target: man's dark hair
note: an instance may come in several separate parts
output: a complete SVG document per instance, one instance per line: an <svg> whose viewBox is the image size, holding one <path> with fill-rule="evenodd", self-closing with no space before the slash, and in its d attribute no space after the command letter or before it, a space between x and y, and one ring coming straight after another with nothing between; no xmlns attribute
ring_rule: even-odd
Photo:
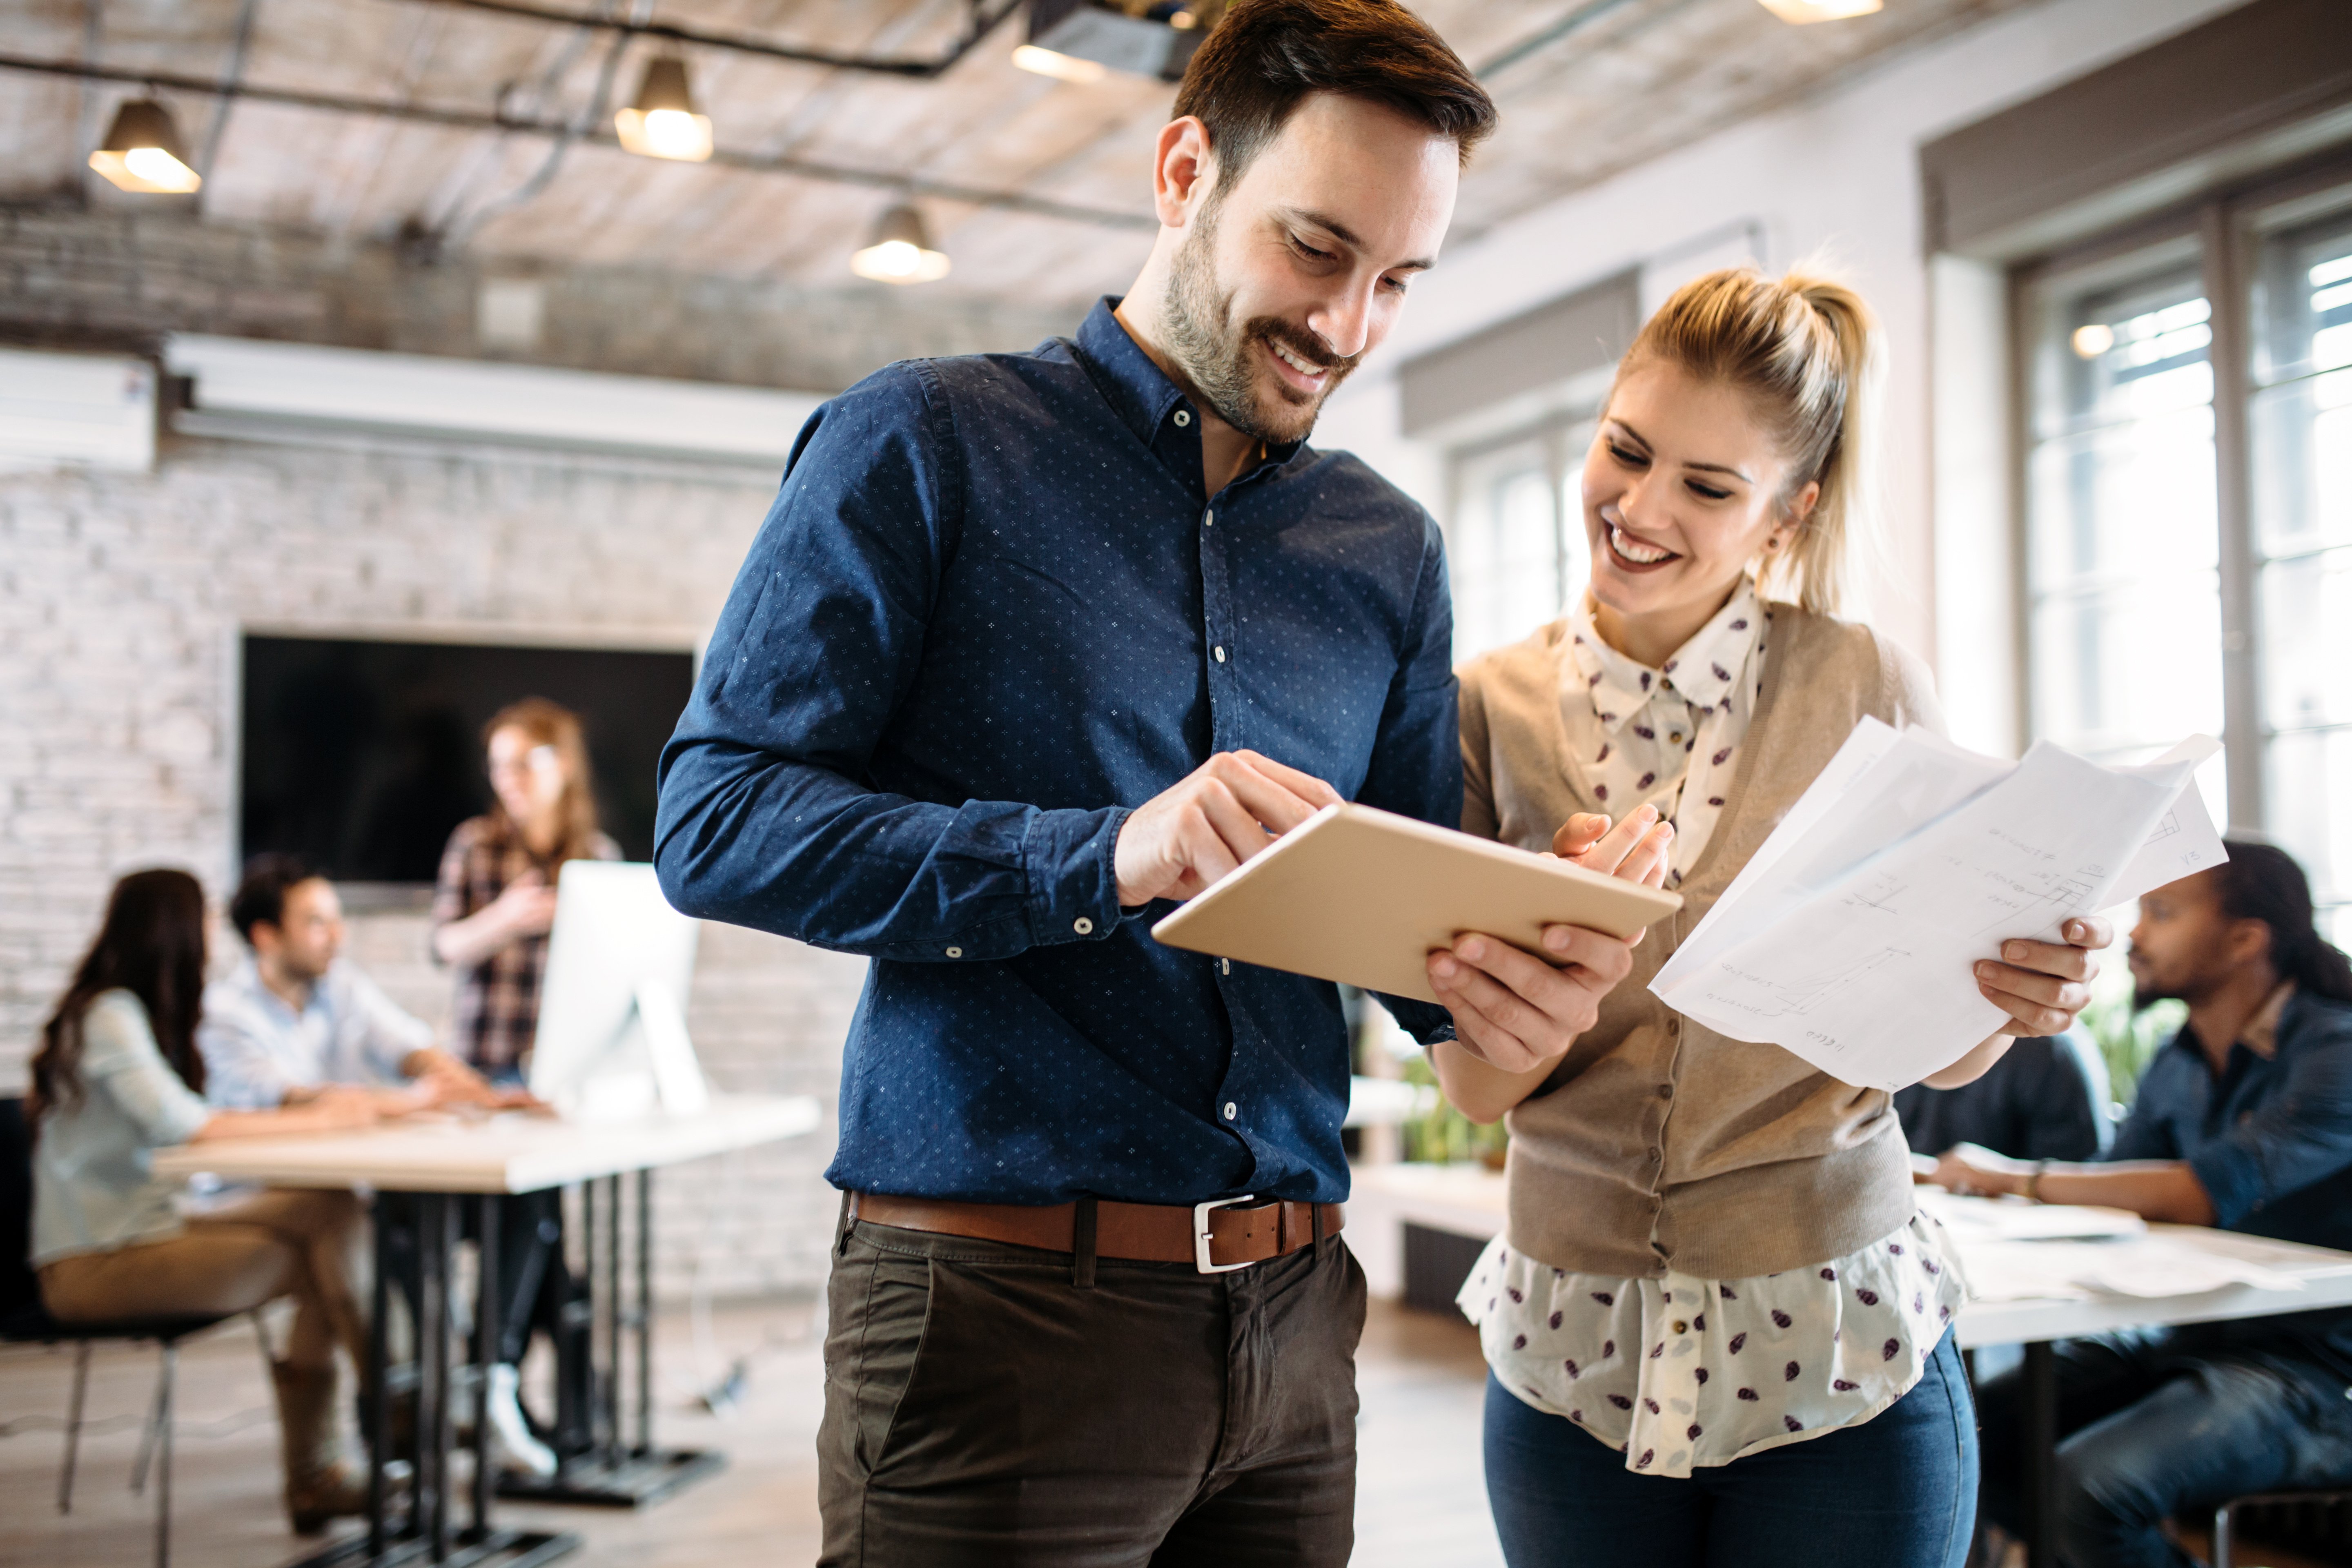
<svg viewBox="0 0 2352 1568"><path fill-rule="evenodd" d="M287 892L295 886L321 874L295 854L267 852L249 858L229 906L230 920L241 936L250 946L255 924L265 922L282 927Z"/></svg>
<svg viewBox="0 0 2352 1568"><path fill-rule="evenodd" d="M1173 117L1195 116L1202 121L1219 168L1218 192L1227 192L1307 96L1329 91L1382 105L1454 140L1464 157L1495 128L1495 103L1454 50L1425 23L1394 0L1238 0L1225 14L1191 59L1173 106Z"/></svg>
<svg viewBox="0 0 2352 1568"><path fill-rule="evenodd" d="M2352 1002L2352 962L2317 931L2308 879L2299 864L2285 851L2264 842L2232 837L2225 841L2228 860L2216 870L2221 906L2227 918L2257 920L2270 929L2272 963L2282 978L2294 981L2300 989L2332 1001Z"/></svg>

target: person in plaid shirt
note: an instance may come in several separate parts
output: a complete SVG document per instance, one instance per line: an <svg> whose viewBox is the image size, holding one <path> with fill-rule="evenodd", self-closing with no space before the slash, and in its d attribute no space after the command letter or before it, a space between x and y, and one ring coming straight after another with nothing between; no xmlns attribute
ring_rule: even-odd
<svg viewBox="0 0 2352 1568"><path fill-rule="evenodd" d="M502 709L485 728L489 775L497 803L489 814L465 821L454 830L441 861L432 916L434 956L459 972L449 1042L457 1053L492 1079L520 1079L536 1027L540 988L555 908L555 882L562 862L573 858L619 859L619 848L598 827L583 733L576 715L551 701L532 697Z"/></svg>
<svg viewBox="0 0 2352 1568"><path fill-rule="evenodd" d="M619 859L618 847L598 828L584 738L576 714L547 700L530 697L499 710L483 730L495 806L455 828L441 861L432 918L432 951L436 960L458 972L448 1047L495 1082L520 1083L526 1074L555 908L557 875L566 859ZM552 1189L506 1199L500 1216L499 1275L505 1298L486 1405L509 1467L542 1476L553 1474L557 1461L520 1405L519 1367L533 1328L551 1329L571 1288L563 1259L561 1192Z"/></svg>

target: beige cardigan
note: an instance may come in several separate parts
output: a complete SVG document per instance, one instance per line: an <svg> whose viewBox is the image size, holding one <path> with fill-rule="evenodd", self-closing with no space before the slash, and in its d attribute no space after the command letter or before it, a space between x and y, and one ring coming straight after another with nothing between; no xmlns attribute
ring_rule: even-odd
<svg viewBox="0 0 2352 1568"><path fill-rule="evenodd" d="M1866 714L1892 724L1943 725L1928 676L1914 658L1864 628L1779 604L1769 606L1762 682L1727 804L1706 847L1681 884L1682 910L1654 927L1635 950L1633 969L1542 1087L1509 1113L1509 1237L1524 1254L1558 1268L1629 1279L1675 1271L1716 1280L1760 1276L1840 1258L1897 1228L1914 1213L1907 1150L1887 1093L1840 1083L1775 1046L1734 1041L1675 1014L1647 990L1651 980ZM1560 710L1560 621L1461 670L1465 831L1538 851L1571 813L1601 810L1567 742Z"/></svg>

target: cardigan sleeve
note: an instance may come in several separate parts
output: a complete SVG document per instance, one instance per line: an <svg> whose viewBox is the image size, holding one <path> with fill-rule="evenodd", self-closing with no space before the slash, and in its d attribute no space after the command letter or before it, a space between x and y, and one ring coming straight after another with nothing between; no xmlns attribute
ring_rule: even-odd
<svg viewBox="0 0 2352 1568"><path fill-rule="evenodd" d="M1882 707L1895 716L1892 721L1899 728L1916 724L1939 736L1948 736L1948 725L1932 674L1924 661L1896 641L1874 630L1871 633L1879 653Z"/></svg>
<svg viewBox="0 0 2352 1568"><path fill-rule="evenodd" d="M1463 782L1462 831L1489 840L1499 839L1500 826L1494 795L1490 727L1485 699L1484 661L1474 661L1458 670Z"/></svg>

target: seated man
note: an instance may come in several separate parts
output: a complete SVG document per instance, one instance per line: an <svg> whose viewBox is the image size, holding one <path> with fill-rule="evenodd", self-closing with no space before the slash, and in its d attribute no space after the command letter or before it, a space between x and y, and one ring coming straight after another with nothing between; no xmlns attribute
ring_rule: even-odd
<svg viewBox="0 0 2352 1568"><path fill-rule="evenodd" d="M2092 1042L2077 1029L2061 1036L2021 1038L1982 1078L1957 1089L1937 1089L1921 1083L1895 1092L1894 1106L1911 1150L1932 1156L1967 1142L2024 1160L2090 1160L2104 1154L2113 1133L2107 1112L2110 1089L2105 1065Z"/></svg>
<svg viewBox="0 0 2352 1568"><path fill-rule="evenodd" d="M345 930L334 885L291 855L264 854L250 861L228 912L250 952L234 972L206 987L197 1039L206 1069L206 1099L226 1109L254 1110L304 1103L345 1085L398 1089L383 1109L396 1110L446 1100L486 1100L489 1091L478 1073L434 1044L432 1027L399 1007L365 974L340 958Z"/></svg>
<svg viewBox="0 0 2352 1568"><path fill-rule="evenodd" d="M2175 997L2189 1004L2188 1024L2152 1060L2106 1164L2022 1163L1964 1145L1941 1159L1935 1179L1950 1189L2129 1208L2153 1220L2204 1225L2337 1249L2352 1249L2352 964L2315 931L2308 882L2292 858L2267 845L2231 841L2228 862L2146 895L2128 955L2137 1004ZM2352 1484L2352 1308L2141 1331L2062 1342L2057 1348L2061 1436L2055 1498L2061 1558L2078 1568L2186 1568L2191 1560L2162 1532L2167 1517L2268 1489ZM1990 1381L1981 1392L1985 1509L1995 1522L2018 1530L2020 1386L2014 1375Z"/></svg>

